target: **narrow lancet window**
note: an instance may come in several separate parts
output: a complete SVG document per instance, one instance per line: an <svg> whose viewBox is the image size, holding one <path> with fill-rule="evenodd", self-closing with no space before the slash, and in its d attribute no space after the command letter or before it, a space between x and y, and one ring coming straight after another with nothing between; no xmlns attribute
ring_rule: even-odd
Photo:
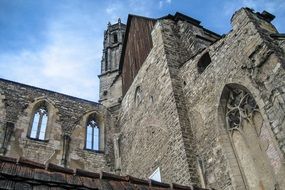
<svg viewBox="0 0 285 190"><path fill-rule="evenodd" d="M46 107L43 106L41 107L35 111L33 118L32 126L30 134L30 138L41 140L45 140L46 131L47 127L48 116L48 112Z"/></svg>
<svg viewBox="0 0 285 190"><path fill-rule="evenodd" d="M99 138L100 138L99 134L100 130L98 125L95 120L96 119L91 119L87 122L86 129L86 141L85 145L86 149L92 150L99 151L99 143L100 145Z"/></svg>
<svg viewBox="0 0 285 190"><path fill-rule="evenodd" d="M118 38L117 34L114 34L113 37L113 41L114 43L118 43Z"/></svg>

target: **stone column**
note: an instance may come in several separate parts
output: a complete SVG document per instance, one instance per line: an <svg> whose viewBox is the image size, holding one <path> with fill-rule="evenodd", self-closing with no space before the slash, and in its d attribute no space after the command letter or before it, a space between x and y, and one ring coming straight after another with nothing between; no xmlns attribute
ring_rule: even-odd
<svg viewBox="0 0 285 190"><path fill-rule="evenodd" d="M115 134L114 137L113 141L114 145L114 149L115 165L115 171L118 175L120 173L121 169L121 164L120 149L119 144L120 138L120 134Z"/></svg>
<svg viewBox="0 0 285 190"><path fill-rule="evenodd" d="M64 134L63 137L63 153L61 163L65 168L67 166L67 162L69 151L70 140L71 140L70 136L66 134Z"/></svg>
<svg viewBox="0 0 285 190"><path fill-rule="evenodd" d="M13 122L6 122L6 126L5 124L4 129L5 127L4 132L4 136L0 150L0 155L4 155L6 154L10 139L15 127Z"/></svg>

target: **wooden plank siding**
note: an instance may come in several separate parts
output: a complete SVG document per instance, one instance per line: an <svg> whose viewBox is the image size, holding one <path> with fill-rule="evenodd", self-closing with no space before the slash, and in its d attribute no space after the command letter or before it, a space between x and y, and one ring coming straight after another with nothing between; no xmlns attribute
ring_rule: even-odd
<svg viewBox="0 0 285 190"><path fill-rule="evenodd" d="M137 16L131 15L130 14L127 25L128 23L126 34L126 40L124 44L125 48L122 53L121 67L122 81L122 85L123 97L127 91L132 83L134 79L140 68L144 62L149 53L152 48L153 44L152 43L151 32L155 24L156 20Z"/></svg>

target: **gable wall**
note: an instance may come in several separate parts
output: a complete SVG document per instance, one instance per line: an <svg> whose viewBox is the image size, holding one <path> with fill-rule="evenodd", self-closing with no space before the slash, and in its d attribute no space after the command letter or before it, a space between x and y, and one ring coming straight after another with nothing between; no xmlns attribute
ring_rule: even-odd
<svg viewBox="0 0 285 190"><path fill-rule="evenodd" d="M136 75L138 71L148 55L153 45L152 46L151 32L153 27L155 23L155 20L151 20L139 17L133 16L131 21L131 25L130 26L129 31L126 35L128 34L126 47L124 55L122 71L122 86L123 96L124 96L130 86Z"/></svg>
<svg viewBox="0 0 285 190"><path fill-rule="evenodd" d="M269 132L267 136L261 137L274 144L274 148L266 150L266 153L269 157L276 176L276 181L282 189L284 186L282 178L284 179L284 150L283 146L284 140L284 133L282 132L284 124L284 111L282 107L284 107L285 89L284 82L285 76L284 67L282 67L282 55L279 48L274 40L268 37L275 29L266 22L258 18L247 9L242 9L234 15L232 22L233 30L227 36L209 47L208 51L212 61L202 74L198 74L197 64L203 53L199 54L187 62L181 67L179 75L182 84L191 127L194 135L195 148L195 154L203 160L205 169L205 180L209 187L220 189L245 189L239 168L227 133L225 129L225 115L219 111L220 101L221 95L224 88L227 84L240 84L249 90L253 95L261 111L266 126Z"/></svg>
<svg viewBox="0 0 285 190"><path fill-rule="evenodd" d="M120 118L121 135L120 138L120 149L122 161L122 174L127 174L146 179L159 167L161 172L162 181L170 183L172 182L184 184L190 184L191 179L189 166L187 162L187 157L184 150L184 144L182 137L181 128L176 105L171 78L164 49L161 26L157 23L154 28L152 35L154 45L149 55L139 71L132 84L123 99L121 107ZM139 105L135 103L135 90L140 85L142 101Z"/></svg>

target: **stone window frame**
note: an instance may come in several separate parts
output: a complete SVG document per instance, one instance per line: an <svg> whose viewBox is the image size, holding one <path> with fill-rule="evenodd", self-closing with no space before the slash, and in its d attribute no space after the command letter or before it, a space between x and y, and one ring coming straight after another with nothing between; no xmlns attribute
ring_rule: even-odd
<svg viewBox="0 0 285 190"><path fill-rule="evenodd" d="M31 139L40 140L45 140L45 136L47 127L47 121L49 117L48 110L45 105L40 105L35 111L33 115L33 121L31 125L31 130L29 134L29 136ZM41 135L42 131L44 136L43 138ZM35 136L33 135L33 131L35 131ZM38 118L35 117L38 113ZM36 119L37 119L36 123L35 122ZM46 119L46 123L44 123L45 121ZM44 129L41 128L45 127L44 128Z"/></svg>
<svg viewBox="0 0 285 190"><path fill-rule="evenodd" d="M89 151L97 153L105 153L105 131L104 118L101 114L96 111L91 111L83 115L82 124L82 128L83 126L85 131L84 134L84 145L83 149L87 151ZM87 125L90 120L90 118L94 119L96 122L98 126L99 130L99 150L95 150L86 148L87 132Z"/></svg>
<svg viewBox="0 0 285 190"><path fill-rule="evenodd" d="M238 159L236 154L234 148L230 135L231 130L230 132L226 119L226 110L229 94L230 89L233 88L240 88L244 90L249 91L247 88L239 84L235 83L231 83L229 84L225 84L222 89L221 94L219 98L218 117L218 123L222 124L221 125L220 127L221 133L221 138L225 139L224 140L223 143L223 147L230 147L226 149L224 149L225 153L224 153L228 158L229 170L231 173L230 175L235 177L232 182L233 183L233 187L241 187L245 189L247 189L248 188L244 177L243 172L239 166Z"/></svg>
<svg viewBox="0 0 285 190"><path fill-rule="evenodd" d="M52 127L55 121L56 110L53 103L49 100L40 98L36 100L28 107L28 116L30 119L30 120L27 132L27 138L33 140L37 141L48 142L49 141L52 129ZM33 124L35 113L38 112L36 111L42 107L44 107L47 109L48 115L47 123L46 128L45 135L44 139L34 138L31 137L31 135Z"/></svg>
<svg viewBox="0 0 285 190"><path fill-rule="evenodd" d="M85 148L86 150L99 151L100 143L100 127L96 121L96 119L92 116L88 118L85 128L86 128L85 131ZM88 147L87 146L88 128L89 127L90 127L92 132L91 139L92 137L91 142L91 146L90 148ZM97 141L98 145L98 150L95 146L94 148L94 140ZM95 132L96 128L98 131L98 137L95 133L96 131ZM97 138L95 137L97 136Z"/></svg>
<svg viewBox="0 0 285 190"><path fill-rule="evenodd" d="M221 124L219 129L221 133L220 134L220 138L222 138L222 145L224 148L224 153L228 160L228 165L230 173L230 176L234 176L232 183L233 187L243 187L244 189L249 188L243 171L240 166L239 159L238 159L234 144L230 135L232 135L233 131L241 131L239 126L234 127L230 127L226 117L228 99L230 95L229 93L232 89L236 88L244 91L252 96L259 110L258 110L264 120L263 122L269 127L270 125L269 121L266 115L263 107L265 104L263 100L259 97L255 95L260 92L252 86L249 85L245 86L241 83L228 83L223 86L219 99L218 114L218 118L217 122ZM273 132L269 128L268 132L271 134L270 137L274 141L272 142L274 146L278 147L278 145L274 138ZM279 149L277 148L280 157L282 157Z"/></svg>

